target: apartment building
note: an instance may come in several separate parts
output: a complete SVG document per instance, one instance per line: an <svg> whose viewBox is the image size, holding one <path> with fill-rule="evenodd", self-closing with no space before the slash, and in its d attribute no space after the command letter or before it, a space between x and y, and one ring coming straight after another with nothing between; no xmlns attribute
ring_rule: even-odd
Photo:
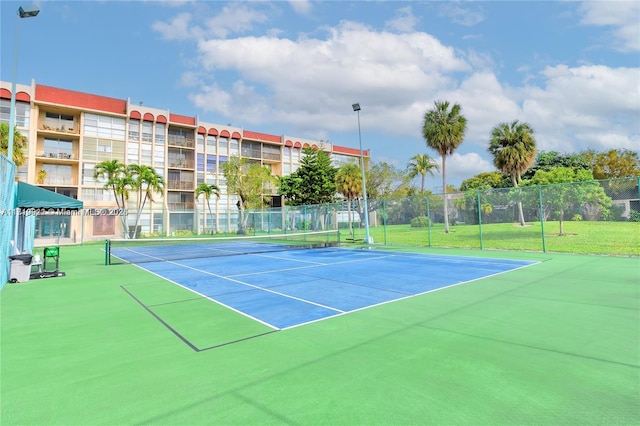
<svg viewBox="0 0 640 426"><path fill-rule="evenodd" d="M327 151L335 164L359 160L360 150L288 135L273 135L232 126L205 122L196 117L175 114L171 110L132 104L129 99L118 99L33 83L16 86L16 127L27 139L26 155L29 160L17 170L16 179L83 201L85 207L82 215L39 215L36 219L36 244L75 242L120 237L136 223L136 215L129 215L127 224L118 215L117 204L111 191L104 188L104 181L94 179L94 166L105 160L118 160L125 164L142 164L152 166L165 181L164 193L154 195L153 201L147 203L138 223L140 232L147 235L173 235L180 232L231 231L236 229L237 219L236 196L228 193L220 166L232 156L240 156L269 167L275 176L289 175L299 167L303 147L313 147ZM209 199L213 215L208 212L203 197L194 195L197 185L204 182L218 185L221 197ZM2 81L0 85L0 121L9 122L11 83ZM133 193L128 207L134 208ZM362 153L369 158L369 150Z"/></svg>

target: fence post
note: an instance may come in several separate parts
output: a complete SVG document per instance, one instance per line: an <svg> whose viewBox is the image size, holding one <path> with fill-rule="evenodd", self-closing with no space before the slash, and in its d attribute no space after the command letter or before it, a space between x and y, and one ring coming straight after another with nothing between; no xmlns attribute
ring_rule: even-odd
<svg viewBox="0 0 640 426"><path fill-rule="evenodd" d="M429 196L425 195L426 200L427 216L428 239L428 243L427 246L431 248L431 228L430 209Z"/></svg>
<svg viewBox="0 0 640 426"><path fill-rule="evenodd" d="M386 224L387 220L386 211L386 198L383 198L382 202L383 214L382 218L383 220L383 245L387 245L387 229Z"/></svg>
<svg viewBox="0 0 640 426"><path fill-rule="evenodd" d="M478 217L479 233L480 245L480 249L483 250L483 243L482 224L482 220L481 203L480 190L478 190L477 193L477 199Z"/></svg>
<svg viewBox="0 0 640 426"><path fill-rule="evenodd" d="M545 239L544 220L544 213L542 199L542 194L541 187L539 184L538 188L539 196L539 203L540 215L541 227L542 241L542 245L543 253L546 253L546 243Z"/></svg>

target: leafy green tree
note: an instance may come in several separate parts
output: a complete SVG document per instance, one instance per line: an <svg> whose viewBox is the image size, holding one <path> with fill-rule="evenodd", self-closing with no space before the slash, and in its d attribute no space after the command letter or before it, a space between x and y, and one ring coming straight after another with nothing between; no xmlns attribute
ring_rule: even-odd
<svg viewBox="0 0 640 426"><path fill-rule="evenodd" d="M585 154L561 154L555 151L548 152L540 151L536 156L534 164L525 171L522 175L522 179L531 179L535 174L539 170L549 171L554 168L559 167L567 167L575 170L582 169L589 170L591 167L588 159Z"/></svg>
<svg viewBox="0 0 640 426"><path fill-rule="evenodd" d="M567 167L556 167L549 171L539 170L531 180L523 183L530 185L541 185L542 202L545 207L545 215L553 214L559 222L559 234L565 236L563 226L565 214L573 209L587 205L598 208L603 216L608 216L612 203L610 199L605 193L603 188L593 178L592 172L584 169L575 170Z"/></svg>
<svg viewBox="0 0 640 426"><path fill-rule="evenodd" d="M446 157L454 153L463 140L466 130L467 119L461 113L461 106L456 103L450 109L450 103L447 101L436 101L433 108L425 113L423 122L422 133L428 147L439 153L442 159L443 195L445 233L449 233L449 226L447 206L446 163Z"/></svg>
<svg viewBox="0 0 640 426"><path fill-rule="evenodd" d="M439 170L439 166L432 157L427 154L417 154L412 157L407 166L408 176L411 180L412 179L419 175L421 176L421 184L420 191L424 193L425 177L427 174L434 175L434 170Z"/></svg>
<svg viewBox="0 0 640 426"><path fill-rule="evenodd" d="M126 167L126 174L129 180L131 186L131 190L137 193L136 204L136 220L132 238L138 238L138 229L140 222L142 212L147 201L153 203L153 193L163 193L165 181L156 171L153 167L147 165L131 164Z"/></svg>
<svg viewBox="0 0 640 426"><path fill-rule="evenodd" d="M625 149L618 150L612 149L608 151L599 153L592 150L584 152L583 154L592 170L595 179L608 179L640 176L640 160L637 152Z"/></svg>
<svg viewBox="0 0 640 426"><path fill-rule="evenodd" d="M196 188L195 195L197 199L200 195L204 195L204 199L208 208L209 213L211 222L215 227L215 222L213 218L212 210L210 204L210 199L213 194L219 200L220 192L219 187L214 184L209 184L205 182L201 182ZM214 229L214 233L218 231ZM206 222L205 227L206 229Z"/></svg>
<svg viewBox="0 0 640 426"><path fill-rule="evenodd" d="M337 169L331 165L331 161L329 155L324 151L313 148L304 148L300 166L289 178L281 179L281 185L280 194L284 196L289 205L310 205L332 203L335 199L336 189L334 180Z"/></svg>
<svg viewBox="0 0 640 426"><path fill-rule="evenodd" d="M335 183L337 191L343 195L347 200L347 204L350 235L353 237L353 229L352 224L353 222L351 205L353 200L361 196L362 196L362 173L360 168L357 164L351 163L346 163L339 168L335 176Z"/></svg>
<svg viewBox="0 0 640 426"><path fill-rule="evenodd" d="M497 171L492 172L487 172L481 173L471 178L462 181L461 185L459 189L463 192L471 190L478 189L499 188L504 187L504 179L505 175Z"/></svg>
<svg viewBox="0 0 640 426"><path fill-rule="evenodd" d="M236 195L238 200L236 205L238 209L239 218L238 223L238 234L245 234L248 220L247 209L254 209L263 208L267 203L264 192L269 190L279 182L276 177L272 175L271 170L267 167L255 162L249 162L249 159L232 156L229 160L220 166L227 184L228 193Z"/></svg>
<svg viewBox="0 0 640 426"><path fill-rule="evenodd" d="M521 181L522 174L534 163L536 156L536 143L533 133L533 129L526 123L522 123L517 120L515 120L510 123L501 123L493 128L488 150L494 156L494 165L504 173L511 176L513 188L517 188ZM525 226L522 202L518 199L518 208L520 225Z"/></svg>
<svg viewBox="0 0 640 426"><path fill-rule="evenodd" d="M17 167L23 166L27 160L24 152L27 147L27 138L14 127L14 138L13 145L12 160ZM8 123L0 123L0 152L6 156L8 153L9 127Z"/></svg>
<svg viewBox="0 0 640 426"><path fill-rule="evenodd" d="M481 173L463 181L460 187L460 191L464 193L463 197L456 200L455 206L464 212L465 222L471 224L477 224L479 215L481 213L486 216L493 212L493 198L491 195L495 193L491 189L503 187L506 176L499 171ZM478 210L478 197L480 197L480 212ZM508 186L511 183L507 182Z"/></svg>

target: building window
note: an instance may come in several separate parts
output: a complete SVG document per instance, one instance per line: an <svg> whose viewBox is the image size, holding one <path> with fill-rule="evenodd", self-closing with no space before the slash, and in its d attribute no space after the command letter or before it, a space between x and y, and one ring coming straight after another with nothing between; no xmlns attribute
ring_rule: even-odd
<svg viewBox="0 0 640 426"><path fill-rule="evenodd" d="M106 182L106 177L98 180L94 178L95 163L83 163L82 174L82 185L93 185L91 186L104 185Z"/></svg>
<svg viewBox="0 0 640 426"><path fill-rule="evenodd" d="M140 121L138 120L130 120L129 125L129 140L134 141L139 141L140 133Z"/></svg>
<svg viewBox="0 0 640 426"><path fill-rule="evenodd" d="M44 150L43 154L45 157L58 158L63 158L68 159L72 157L73 146L73 142L71 140L44 138Z"/></svg>
<svg viewBox="0 0 640 426"><path fill-rule="evenodd" d="M239 154L239 141L235 139L231 139L230 142L230 155L233 156L238 156Z"/></svg>
<svg viewBox="0 0 640 426"><path fill-rule="evenodd" d="M251 142L243 141L242 148L241 152L243 157L255 158L260 159L261 157L261 144L258 142Z"/></svg>
<svg viewBox="0 0 640 426"><path fill-rule="evenodd" d="M125 142L120 140L100 139L88 137L85 137L83 147L83 160L102 162L100 161L117 159L124 162L125 154Z"/></svg>
<svg viewBox="0 0 640 426"><path fill-rule="evenodd" d="M16 108L15 112L16 116L16 127L23 127L28 128L30 125L30 104L24 102L16 101ZM10 99L0 99L0 122L9 123L10 117Z"/></svg>
<svg viewBox="0 0 640 426"><path fill-rule="evenodd" d="M46 183L49 185L73 185L74 183L72 179L72 166L68 165L44 164L43 163L42 168L47 174Z"/></svg>
<svg viewBox="0 0 640 426"><path fill-rule="evenodd" d="M206 146L206 150L208 154L215 154L217 151L217 140L215 136L209 136L207 137Z"/></svg>
<svg viewBox="0 0 640 426"><path fill-rule="evenodd" d="M139 144L137 143L133 143L129 142L127 146L127 163L130 164L138 164L139 162Z"/></svg>
<svg viewBox="0 0 640 426"><path fill-rule="evenodd" d="M168 145L173 146L177 146L188 147L193 148L195 144L194 131L190 130L178 128L169 128L168 133Z"/></svg>
<svg viewBox="0 0 640 426"><path fill-rule="evenodd" d="M155 137L154 139L156 144L159 144L164 145L165 141L165 125L162 123L156 123L154 127L155 127Z"/></svg>
<svg viewBox="0 0 640 426"><path fill-rule="evenodd" d="M219 154L224 155L228 155L229 151L228 147L229 141L229 139L227 138L220 137L219 140Z"/></svg>
<svg viewBox="0 0 640 426"><path fill-rule="evenodd" d="M143 121L142 124L142 133L141 140L144 142L152 142L152 135L153 123L145 121Z"/></svg>
<svg viewBox="0 0 640 426"><path fill-rule="evenodd" d="M141 155L140 164L149 165L153 164L152 163L152 146L148 144L141 144ZM144 140L144 135L143 138Z"/></svg>
<svg viewBox="0 0 640 426"><path fill-rule="evenodd" d="M46 128L58 131L73 131L75 128L74 121L74 117L71 115L60 114L58 113L46 112L44 124Z"/></svg>
<svg viewBox="0 0 640 426"><path fill-rule="evenodd" d="M199 152L204 152L204 135L200 134L197 134L196 137L196 150Z"/></svg>
<svg viewBox="0 0 640 426"><path fill-rule="evenodd" d="M116 117L85 113L84 124L84 133L85 135L116 139L121 140L125 140L125 119Z"/></svg>
<svg viewBox="0 0 640 426"><path fill-rule="evenodd" d="M153 150L154 152L154 166L158 167L163 166L164 166L165 163L164 146L154 146Z"/></svg>
<svg viewBox="0 0 640 426"><path fill-rule="evenodd" d="M279 146L265 144L264 146L263 144L263 159L276 161L280 161L281 157L281 153L280 148Z"/></svg>

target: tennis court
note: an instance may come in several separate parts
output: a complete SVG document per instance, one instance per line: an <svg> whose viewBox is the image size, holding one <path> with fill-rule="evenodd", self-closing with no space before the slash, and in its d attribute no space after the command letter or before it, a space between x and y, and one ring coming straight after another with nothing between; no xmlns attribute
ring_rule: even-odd
<svg viewBox="0 0 640 426"><path fill-rule="evenodd" d="M139 267L191 291L196 295L219 304L275 330L281 330L407 298L531 265L530 261L416 254L366 249L351 249L335 247L308 248L308 242L301 248L297 245L273 245L270 240L240 239L219 243L177 244L171 241L145 246L143 241L132 247L112 248L111 255L131 263L140 262ZM176 330L164 316L170 316L172 311L186 308L176 304L201 304L200 297L172 302L164 300L159 304L146 300L145 289L139 292L136 286L122 286L129 294L171 329ZM204 346L209 349L229 342L218 342L212 329L211 343ZM192 343L187 336L180 334L180 338L197 350L204 349Z"/></svg>
<svg viewBox="0 0 640 426"><path fill-rule="evenodd" d="M2 345L2 425L81 424L85 425L142 424L325 424L329 425L450 424L639 424L640 391L640 258L442 249L353 250L330 246L311 250L286 250L209 258L198 257L105 267L102 245L62 247L60 265L67 277L7 285L0 294ZM297 298L312 306L321 305L332 314L318 318L305 314L277 317L282 306L286 312Z"/></svg>

